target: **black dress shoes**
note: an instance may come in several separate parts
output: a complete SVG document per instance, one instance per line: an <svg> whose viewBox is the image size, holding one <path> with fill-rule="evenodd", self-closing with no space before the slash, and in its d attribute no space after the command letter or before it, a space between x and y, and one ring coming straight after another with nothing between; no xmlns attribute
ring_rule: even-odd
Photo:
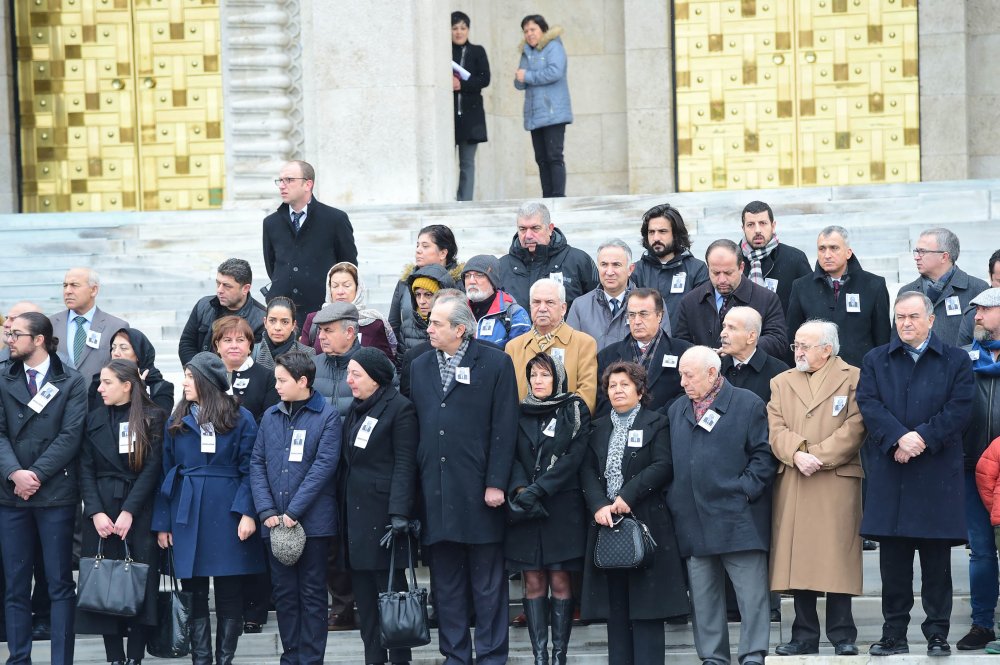
<svg viewBox="0 0 1000 665"><path fill-rule="evenodd" d="M787 643L777 645L775 648L775 654L781 656L795 656L819 653L818 644L809 644L794 640Z"/></svg>
<svg viewBox="0 0 1000 665"><path fill-rule="evenodd" d="M871 645L869 652L872 656L886 656L909 653L908 644L905 638L898 639L889 637L882 637L879 641Z"/></svg>
<svg viewBox="0 0 1000 665"><path fill-rule="evenodd" d="M859 648L852 642L844 642L834 645L835 653L838 656L855 656L859 654Z"/></svg>
<svg viewBox="0 0 1000 665"><path fill-rule="evenodd" d="M927 655L937 657L951 655L951 649L948 643L944 637L940 635L933 635L928 639Z"/></svg>

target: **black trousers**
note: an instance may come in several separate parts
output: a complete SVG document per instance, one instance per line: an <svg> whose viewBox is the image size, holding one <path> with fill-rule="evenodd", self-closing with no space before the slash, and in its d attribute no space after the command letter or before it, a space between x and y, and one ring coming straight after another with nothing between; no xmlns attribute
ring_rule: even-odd
<svg viewBox="0 0 1000 665"><path fill-rule="evenodd" d="M324 571L329 549L329 537L308 537L303 551L295 566L284 566L269 553L277 620L283 651L280 662L284 665L319 665L323 663L327 642L326 610L327 606L326 587L324 583Z"/></svg>
<svg viewBox="0 0 1000 665"><path fill-rule="evenodd" d="M428 547L432 589L439 628L439 648L447 665L472 665L472 642L470 634L470 617L475 613L475 664L480 665L502 665L507 663L509 644L508 626L509 598L507 580L504 569L503 543L475 544L440 542Z"/></svg>
<svg viewBox="0 0 1000 665"><path fill-rule="evenodd" d="M565 132L566 124L557 124L530 130L535 159L539 172L543 198L558 197L565 197L566 179L566 171L563 154Z"/></svg>
<svg viewBox="0 0 1000 665"><path fill-rule="evenodd" d="M607 575L609 610L607 622L608 646L608 665L648 665L663 664L665 660L664 620L630 620L628 581L629 572L608 570Z"/></svg>
<svg viewBox="0 0 1000 665"><path fill-rule="evenodd" d="M243 621L257 623L262 625L267 623L269 609L271 602L270 554L269 539L261 538L261 543L264 551L265 571L259 574L246 576L243 603Z"/></svg>
<svg viewBox="0 0 1000 665"><path fill-rule="evenodd" d="M837 593L826 593L826 632L828 640L833 644L854 643L857 637L857 629L853 618L850 595ZM813 645L818 645L820 634L820 625L817 609L817 600L823 593L809 590L793 590L795 616L792 627L791 640Z"/></svg>
<svg viewBox="0 0 1000 665"><path fill-rule="evenodd" d="M214 586L217 619L232 619L242 622L244 585L248 576L240 575L218 576L213 578ZM209 577L195 577L181 580L183 590L193 593L192 618L204 618L209 617L208 597L209 593Z"/></svg>
<svg viewBox="0 0 1000 665"><path fill-rule="evenodd" d="M121 633L114 635L104 635L103 639L107 658L109 662L126 660L127 657L137 661L143 660L151 627L130 621L122 620L121 625ZM125 636L128 638L127 649L124 643Z"/></svg>
<svg viewBox="0 0 1000 665"><path fill-rule="evenodd" d="M357 607L357 622L364 645L365 663L408 662L411 660L411 649L395 649L387 651L380 646L378 594L387 589L388 577L388 570L372 571L353 570L350 575ZM396 570L393 577L393 590L406 590L407 586L405 578L406 572L402 570Z"/></svg>
<svg viewBox="0 0 1000 665"><path fill-rule="evenodd" d="M347 570L343 560L344 556L345 546L342 541L344 534L339 534L330 538L326 574L326 583L331 598L330 609L330 615L353 615L355 601L351 583L351 575Z"/></svg>
<svg viewBox="0 0 1000 665"><path fill-rule="evenodd" d="M906 538L881 538L879 548L880 568L883 585L882 598L882 609L884 619L883 636L899 639L905 638L914 600L912 588L914 554L919 553L921 569L921 601L927 618L922 624L922 630L925 637L937 636L948 637L952 607L952 585L950 552L951 546L947 541L938 539Z"/></svg>

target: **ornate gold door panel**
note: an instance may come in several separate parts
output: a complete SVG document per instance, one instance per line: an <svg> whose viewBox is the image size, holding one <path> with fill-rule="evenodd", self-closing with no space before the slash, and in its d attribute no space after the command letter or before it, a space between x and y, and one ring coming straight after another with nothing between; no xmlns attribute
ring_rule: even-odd
<svg viewBox="0 0 1000 665"><path fill-rule="evenodd" d="M15 8L22 177L22 208L24 212L194 209L221 207L224 179L219 14L216 0L16 0Z"/></svg>
<svg viewBox="0 0 1000 665"><path fill-rule="evenodd" d="M919 138L916 0L674 0L678 189L684 191L919 181Z"/></svg>

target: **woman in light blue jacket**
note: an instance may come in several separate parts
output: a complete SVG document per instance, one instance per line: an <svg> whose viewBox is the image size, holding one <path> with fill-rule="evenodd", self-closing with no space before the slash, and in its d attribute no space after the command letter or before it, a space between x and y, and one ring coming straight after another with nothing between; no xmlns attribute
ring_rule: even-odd
<svg viewBox="0 0 1000 665"><path fill-rule="evenodd" d="M515 75L514 88L525 91L524 112L524 126L531 134L536 163L538 164L543 197L565 197L566 172L563 154L565 128L573 119L567 79L567 56L560 37L563 29L556 27L550 29L542 15L528 15L521 22L524 37L519 67Z"/></svg>

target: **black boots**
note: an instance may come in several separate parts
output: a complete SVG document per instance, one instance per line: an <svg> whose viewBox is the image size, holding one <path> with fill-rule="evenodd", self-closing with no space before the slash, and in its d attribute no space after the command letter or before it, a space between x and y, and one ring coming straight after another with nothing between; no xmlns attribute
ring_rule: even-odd
<svg viewBox="0 0 1000 665"><path fill-rule="evenodd" d="M193 665L212 665L211 628L210 617L190 618L191 656Z"/></svg>
<svg viewBox="0 0 1000 665"><path fill-rule="evenodd" d="M242 620L221 618L218 620L216 646L216 665L232 665L236 650L239 638L242 633Z"/></svg>
<svg viewBox="0 0 1000 665"><path fill-rule="evenodd" d="M562 599L553 598L549 600L551 613L550 615L551 635L553 648L552 653L552 665L566 665L568 646L573 622L574 598Z"/></svg>
<svg viewBox="0 0 1000 665"><path fill-rule="evenodd" d="M523 599L522 604L529 636L534 656L534 665L549 665L548 644L548 605L549 599L545 597L531 599Z"/></svg>

